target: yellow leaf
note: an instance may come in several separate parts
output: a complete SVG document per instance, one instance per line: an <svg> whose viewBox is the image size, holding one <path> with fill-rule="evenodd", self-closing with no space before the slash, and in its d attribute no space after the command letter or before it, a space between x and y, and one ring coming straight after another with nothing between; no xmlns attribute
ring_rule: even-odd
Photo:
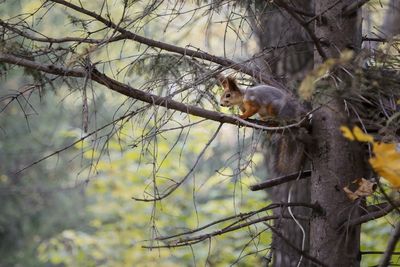
<svg viewBox="0 0 400 267"><path fill-rule="evenodd" d="M344 137L352 141L356 140L362 142L366 142L373 143L373 137L370 135L365 133L357 126L353 127L353 128L352 132L347 126L341 126L340 129Z"/></svg>
<svg viewBox="0 0 400 267"><path fill-rule="evenodd" d="M313 75L316 79L320 78L328 73L331 68L334 64L334 59L329 59L324 62L324 63L320 65L313 71Z"/></svg>
<svg viewBox="0 0 400 267"><path fill-rule="evenodd" d="M341 131L343 136L348 139L352 141L356 140L355 139L355 138L351 130L346 126L341 126L340 129Z"/></svg>
<svg viewBox="0 0 400 267"><path fill-rule="evenodd" d="M329 73L334 66L346 63L350 61L354 57L354 52L350 50L345 50L341 52L340 58L330 58L318 66L307 75L303 80L298 90L300 97L306 100L310 100L310 99L315 88L315 82L319 80Z"/></svg>
<svg viewBox="0 0 400 267"><path fill-rule="evenodd" d="M341 126L340 129L344 137L352 141L356 140L362 142L367 142L372 143L373 147L374 157L370 158L369 162L373 168L376 173L385 179L395 188L400 189L400 151L399 144L393 143L384 143L374 142L373 137L365 133L358 127L354 127L352 131L346 126Z"/></svg>
<svg viewBox="0 0 400 267"><path fill-rule="evenodd" d="M309 100L311 99L312 94L314 90L314 76L310 75L307 75L303 80L299 88L299 95L302 99Z"/></svg>
<svg viewBox="0 0 400 267"><path fill-rule="evenodd" d="M365 133L357 126L356 125L353 129L353 133L356 139L357 140L361 142L368 142L372 143L373 142L373 138L372 136Z"/></svg>
<svg viewBox="0 0 400 267"><path fill-rule="evenodd" d="M395 188L400 189L400 154L397 147L397 144L390 144L380 143L374 142L373 149L374 157L370 158L369 161L371 165L378 174L389 182Z"/></svg>
<svg viewBox="0 0 400 267"><path fill-rule="evenodd" d="M351 61L354 55L354 51L348 49L343 51L342 51L340 55L340 62L342 63L346 63L350 61L350 59Z"/></svg>
<svg viewBox="0 0 400 267"><path fill-rule="evenodd" d="M338 61L338 59L336 59L330 58L332 59L327 59L324 63L318 66L307 75L306 76L303 80L298 90L299 92L300 97L306 100L310 100L313 92L315 88L315 82L325 76Z"/></svg>

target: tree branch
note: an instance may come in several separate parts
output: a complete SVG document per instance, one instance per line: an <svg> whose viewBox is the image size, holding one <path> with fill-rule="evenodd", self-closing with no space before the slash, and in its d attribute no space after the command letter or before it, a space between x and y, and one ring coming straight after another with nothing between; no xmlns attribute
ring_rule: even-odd
<svg viewBox="0 0 400 267"><path fill-rule="evenodd" d="M51 1L65 6L74 10L78 12L89 16L95 19L109 27L114 29L122 34L126 38L152 47L156 47L170 52L181 54L181 55L193 57L208 61L213 62L226 67L231 68L249 75L257 79L259 79L263 82L272 85L281 89L282 85L281 84L262 73L262 71L258 69L255 69L229 59L218 57L202 51L189 49L158 41L138 35L121 27L109 20L96 13L83 8L66 1L62 0L49 0Z"/></svg>
<svg viewBox="0 0 400 267"><path fill-rule="evenodd" d="M400 38L391 38L375 37L362 37L362 41L365 42L384 42L382 43L389 42L400 42Z"/></svg>
<svg viewBox="0 0 400 267"><path fill-rule="evenodd" d="M92 136L102 130L118 122L126 119L140 113L141 112L145 110L149 105L140 108L136 110L122 116L110 122L105 124L102 126L83 136L72 143L57 150L49 154L48 154L24 167L16 172L16 174L22 173L23 172L29 168L46 160L53 156L61 153L81 142Z"/></svg>
<svg viewBox="0 0 400 267"><path fill-rule="evenodd" d="M265 211L281 207L287 208L288 207L306 207L310 208L314 210L318 210L320 206L308 203L272 203L272 204L257 210L244 213L241 213L220 219L218 220L197 228L193 230L173 235L156 238L156 240L160 241L178 237L178 236L189 235L198 232L215 225L218 224L231 220L235 219L239 219L236 221L239 222L247 219L255 215Z"/></svg>
<svg viewBox="0 0 400 267"><path fill-rule="evenodd" d="M230 232L235 231L247 227L251 225L270 220L279 219L293 219L289 216L284 215L282 216L264 216L256 219L241 223L237 222L239 224L230 225L224 228L209 233L196 236L183 239L175 240L169 242L168 244L159 246L143 246L143 248L168 248L186 246L195 244L203 241L212 237L221 235ZM307 220L307 218L298 218L301 219Z"/></svg>
<svg viewBox="0 0 400 267"><path fill-rule="evenodd" d="M314 21L314 20L319 19L323 19L323 15L327 12L333 8L338 4L344 0L338 0L336 1L331 5L321 12L315 15L306 22L307 25Z"/></svg>
<svg viewBox="0 0 400 267"><path fill-rule="evenodd" d="M365 255L380 255L385 253L385 251L360 251L360 254ZM392 255L400 255L400 252L393 252Z"/></svg>
<svg viewBox="0 0 400 267"><path fill-rule="evenodd" d="M353 15L356 11L369 1L370 0L357 0L352 3L351 4L344 7L343 6L342 12L343 16L349 16Z"/></svg>
<svg viewBox="0 0 400 267"><path fill-rule="evenodd" d="M177 182L171 186L168 190L161 195L155 196L155 195L151 198L150 199L138 198L133 197L131 198L137 201L150 202L159 201L167 197L173 193L180 185L182 185L193 172L196 168L199 162L203 155L214 140L218 134L223 124L221 123L213 135L204 147L197 157L197 158L194 164L186 175L178 182Z"/></svg>
<svg viewBox="0 0 400 267"><path fill-rule="evenodd" d="M344 224L348 227L350 227L368 222L369 221L377 219L382 217L386 215L392 211L397 207L400 206L400 200L396 200L398 201L394 201L394 206L390 204L389 204L384 208L378 211L372 212L367 214L351 220L345 223ZM368 211L368 206L367 209Z"/></svg>
<svg viewBox="0 0 400 267"><path fill-rule="evenodd" d="M268 127L268 123L256 120L243 120L235 116L205 109L195 106L186 104L173 100L169 97L163 97L148 93L117 81L100 72L94 68L90 68L91 73L82 68L66 68L62 66L53 64L43 64L20 57L0 52L0 62L3 62L17 65L51 74L57 75L83 78L88 77L112 90L129 97L151 104L160 106L207 119L222 123L226 123L240 126L244 126L262 130L282 132L290 128L298 128L304 119L296 123L290 125L279 127Z"/></svg>
<svg viewBox="0 0 400 267"><path fill-rule="evenodd" d="M18 29L15 26L8 23L0 19L0 25L9 30L22 37L24 37L33 41L48 43L58 43L71 42L88 43L93 44L108 43L126 39L126 36L122 34L110 38L98 39L87 38L73 37L56 38L48 37L39 37Z"/></svg>
<svg viewBox="0 0 400 267"><path fill-rule="evenodd" d="M327 55L326 54L322 48L320 40L317 37L314 33L308 26L307 22L302 19L292 8L292 7L282 0L276 0L276 4L285 10L301 25L308 34L313 41L316 48L322 59L327 59Z"/></svg>
<svg viewBox="0 0 400 267"><path fill-rule="evenodd" d="M392 235L389 241L386 249L384 254L381 259L379 267L382 267L389 266L390 260L396 247L396 245L398 241L400 238L400 222L398 222Z"/></svg>
<svg viewBox="0 0 400 267"><path fill-rule="evenodd" d="M250 190L255 191L256 191L268 188L285 183L291 181L298 179L302 179L310 177L311 173L311 171L310 170L306 171L298 172L283 176L266 180L266 181L253 185L250 186Z"/></svg>

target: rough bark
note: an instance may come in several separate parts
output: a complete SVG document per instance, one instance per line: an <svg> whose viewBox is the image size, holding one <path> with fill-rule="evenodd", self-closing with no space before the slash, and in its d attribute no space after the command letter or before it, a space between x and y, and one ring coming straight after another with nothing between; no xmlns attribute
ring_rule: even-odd
<svg viewBox="0 0 400 267"><path fill-rule="evenodd" d="M340 126L349 121L345 111L344 102L340 97L340 93L334 88L330 88L329 94L320 94L313 104L317 107L321 107L313 116L312 134L315 141L315 146L311 152L313 167L311 181L311 202L320 204L324 211L323 215L315 216L310 223L310 251L313 256L331 266L359 266L359 245L360 241L359 226L349 227L345 229L338 230L338 225L342 222L358 216L359 212L356 204L350 202L341 189L354 179L363 177L364 163L362 150L343 138L339 130ZM351 48L357 51L361 44L361 20L359 14L359 10L348 16L343 16L342 12L347 5L351 4L353 0L344 0L331 9L332 1L326 0L316 1L315 11L317 15L324 12L324 19L315 24L315 33L318 38L324 41L324 51L328 57L338 57L340 51L346 48ZM322 62L320 54L315 53L315 62ZM346 76L342 74L342 80L346 81Z"/></svg>
<svg viewBox="0 0 400 267"><path fill-rule="evenodd" d="M383 24L382 23L381 30L383 34L386 34L383 37L390 39L396 35L400 34L400 1L396 0L390 0L387 7Z"/></svg>
<svg viewBox="0 0 400 267"><path fill-rule="evenodd" d="M296 82L312 67L313 55L313 47L309 37L302 26L289 14L283 8L269 4L265 5L266 1L262 1L258 6L253 24L260 48L265 51L276 48L267 54L260 61L260 68L264 67L265 71L278 78L289 87L295 87ZM299 171L304 161L304 146L298 142L293 134L288 132L284 135L280 134L274 134L266 136L267 142L265 157L269 179ZM275 234L273 234L273 266L297 266L301 255L289 245L294 245L301 250L303 236L300 227L292 220L276 220L275 227L290 244ZM301 181L293 182L277 186L268 192L273 202L287 202L291 186L291 202L310 202L309 178ZM313 1L307 0L292 1L296 9L309 13L313 13ZM310 210L298 207L293 209L294 216L310 216ZM309 227L308 223L300 222L306 233L305 238L305 251L308 251L308 237ZM274 214L278 215L289 212L284 210L276 209ZM303 265L307 265L307 259L302 259Z"/></svg>
<svg viewBox="0 0 400 267"><path fill-rule="evenodd" d="M339 127L347 122L347 118L343 115L344 105L338 100L334 100L330 99L330 103L325 105L322 109L313 116L313 135L316 141L316 145L311 154L313 163L313 171L311 179L311 201L319 204L324 209L324 214L313 218L310 224L310 251L313 256L331 266L359 266L359 261L358 257L359 249L359 226L356 226L338 230L338 226L342 223L358 216L359 212L358 207L354 204L350 202L343 192L342 188L357 178L363 177L363 171L361 159L362 153L340 135Z"/></svg>
<svg viewBox="0 0 400 267"><path fill-rule="evenodd" d="M293 86L296 79L303 77L306 72L312 67L313 61L313 45L310 38L301 25L289 14L281 7L270 5L265 5L265 1L258 1L263 3L258 6L253 23L254 30L258 39L258 43L261 50L269 51L266 56L260 59L260 68L262 68L268 73L270 73L276 77L280 77L286 85ZM309 13L313 14L313 1L309 0L298 0L292 2L297 9Z"/></svg>

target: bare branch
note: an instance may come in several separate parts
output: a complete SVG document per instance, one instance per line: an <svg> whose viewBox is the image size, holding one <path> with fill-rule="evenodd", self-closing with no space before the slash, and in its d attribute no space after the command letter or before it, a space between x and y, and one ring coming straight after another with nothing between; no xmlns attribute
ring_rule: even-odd
<svg viewBox="0 0 400 267"><path fill-rule="evenodd" d="M258 69L254 69L245 65L234 61L229 59L218 57L202 51L189 49L158 41L138 35L121 27L118 25L96 13L75 5L69 2L62 0L50 0L50 1L61 4L78 12L87 15L112 28L121 33L126 38L152 47L156 47L170 52L181 54L181 55L193 57L208 61L213 62L226 67L231 68L249 75L264 82L272 85L278 87L283 87L279 83L262 73L262 71Z"/></svg>
<svg viewBox="0 0 400 267"><path fill-rule="evenodd" d="M362 37L362 41L365 42L380 42L384 43L393 42L400 42L400 38L391 38L375 37Z"/></svg>
<svg viewBox="0 0 400 267"><path fill-rule="evenodd" d="M302 15L308 17L314 17L315 15L316 14L310 13L308 12L300 9L294 6L293 5L292 10L300 15Z"/></svg>
<svg viewBox="0 0 400 267"><path fill-rule="evenodd" d="M381 259L379 267L382 267L389 266L390 261L391 257L392 256L397 243L400 238L400 222L398 222L392 235L389 241L386 249L384 254Z"/></svg>
<svg viewBox="0 0 400 267"><path fill-rule="evenodd" d="M360 254L365 255L380 255L385 253L385 251L360 251ZM392 255L400 255L400 252L393 252Z"/></svg>
<svg viewBox="0 0 400 267"><path fill-rule="evenodd" d="M89 43L94 44L105 43L105 42L109 43L117 41L127 39L125 38L127 37L122 34L110 38L100 39L85 38L73 37L55 38L49 37L38 37L24 31L17 29L16 26L10 24L0 19L0 26L2 26L15 33L22 37L24 37L33 41L49 43L61 43L70 42Z"/></svg>
<svg viewBox="0 0 400 267"><path fill-rule="evenodd" d="M309 178L311 174L311 170L306 171L298 172L283 176L266 180L266 181L250 186L251 191L256 191L268 188L285 183L298 179L300 179Z"/></svg>
<svg viewBox="0 0 400 267"><path fill-rule="evenodd" d="M362 216L355 219L353 219L345 223L345 224L347 227L351 227L357 225L373 220L380 218L386 215L395 209L395 208L400 206L400 200L399 200L392 202L396 205L394 206L390 204L389 204L384 208L378 211L372 212ZM368 206L367 209L368 211Z"/></svg>
<svg viewBox="0 0 400 267"><path fill-rule="evenodd" d="M88 76L88 70L81 68L66 68L62 66L53 64L43 64L20 57L0 52L0 62L9 63L33 69L51 74L64 76L79 77L83 78L88 77L112 90L124 95L147 103L164 107L168 109L172 109L196 116L223 123L233 124L239 126L245 126L257 129L280 132L290 128L298 128L303 120L299 122L287 126L277 127L269 127L267 123L256 120L246 120L246 121L234 116L218 112L208 110L195 106L186 104L173 100L169 97L163 97L148 93L117 81L101 73L93 67L89 69L93 72Z"/></svg>
<svg viewBox="0 0 400 267"><path fill-rule="evenodd" d="M108 127L114 124L119 121L132 117L137 114L146 109L149 106L145 106L122 116L100 127L80 138L72 143L53 152L39 159L24 167L15 173L17 174L21 173L31 167L44 161L53 156L61 153L81 142L85 140L91 136Z"/></svg>
<svg viewBox="0 0 400 267"><path fill-rule="evenodd" d="M155 239L158 240L165 240L178 237L178 236L189 235L198 232L215 225L224 222L234 219L238 219L237 223L238 222L245 220L255 215L265 211L270 210L281 207L306 207L310 208L314 210L318 210L319 206L313 204L307 203L273 203L271 204L255 211L251 211L246 213L241 213L220 219L193 230L173 235L169 236L161 237Z"/></svg>
<svg viewBox="0 0 400 267"><path fill-rule="evenodd" d="M356 11L369 1L370 0L357 0L355 1L349 5L345 6L342 10L343 17L344 16L349 16L353 15Z"/></svg>
<svg viewBox="0 0 400 267"><path fill-rule="evenodd" d="M192 237L169 242L168 244L159 246L143 246L143 248L168 248L186 246L195 244L203 241L215 236L217 236L243 228L247 227L251 225L270 220L279 219L283 218L286 219L293 219L289 216L264 216L257 219L251 220L247 222L231 225L222 229L214 231L210 233L205 234ZM302 219L307 220L307 218L299 218Z"/></svg>
<svg viewBox="0 0 400 267"><path fill-rule="evenodd" d="M175 191L180 185L184 183L187 179L193 172L196 168L200 160L205 152L211 144L218 134L223 124L221 123L213 135L204 147L202 151L201 151L194 164L187 174L178 182L175 183L172 187L168 189L168 191L159 196L153 196L153 198L149 199L142 199L133 197L131 198L137 201L150 202L158 201L163 199L167 197Z"/></svg>
<svg viewBox="0 0 400 267"><path fill-rule="evenodd" d="M313 41L317 50L320 55L324 60L328 58L326 54L322 48L320 40L317 37L312 30L308 26L307 22L302 19L292 8L291 6L286 3L282 0L276 0L276 4L284 9L301 25L305 30Z"/></svg>
<svg viewBox="0 0 400 267"><path fill-rule="evenodd" d="M344 0L338 0L336 1L331 5L321 12L315 15L306 22L307 25L314 21L314 20L323 18L323 15L327 12L333 8L338 4Z"/></svg>

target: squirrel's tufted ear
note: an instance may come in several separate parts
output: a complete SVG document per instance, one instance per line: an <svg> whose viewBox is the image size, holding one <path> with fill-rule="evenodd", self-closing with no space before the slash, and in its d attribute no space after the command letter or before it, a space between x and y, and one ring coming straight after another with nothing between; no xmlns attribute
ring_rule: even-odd
<svg viewBox="0 0 400 267"><path fill-rule="evenodd" d="M236 82L236 79L232 76L225 77L224 75L220 74L217 77L217 78L221 85L224 89L224 90L235 91L240 91L240 90Z"/></svg>
<svg viewBox="0 0 400 267"><path fill-rule="evenodd" d="M218 82L222 83L225 79L226 81L226 77L222 74L221 73L217 75L216 76L216 80L217 78Z"/></svg>
<svg viewBox="0 0 400 267"><path fill-rule="evenodd" d="M234 77L230 76L226 77L226 83L228 88L227 89L231 91L240 91L240 90L236 82L236 79Z"/></svg>
<svg viewBox="0 0 400 267"><path fill-rule="evenodd" d="M228 77L226 77L222 74L218 74L218 76L216 77L221 86L225 89L223 90L229 90L229 84L227 78Z"/></svg>

